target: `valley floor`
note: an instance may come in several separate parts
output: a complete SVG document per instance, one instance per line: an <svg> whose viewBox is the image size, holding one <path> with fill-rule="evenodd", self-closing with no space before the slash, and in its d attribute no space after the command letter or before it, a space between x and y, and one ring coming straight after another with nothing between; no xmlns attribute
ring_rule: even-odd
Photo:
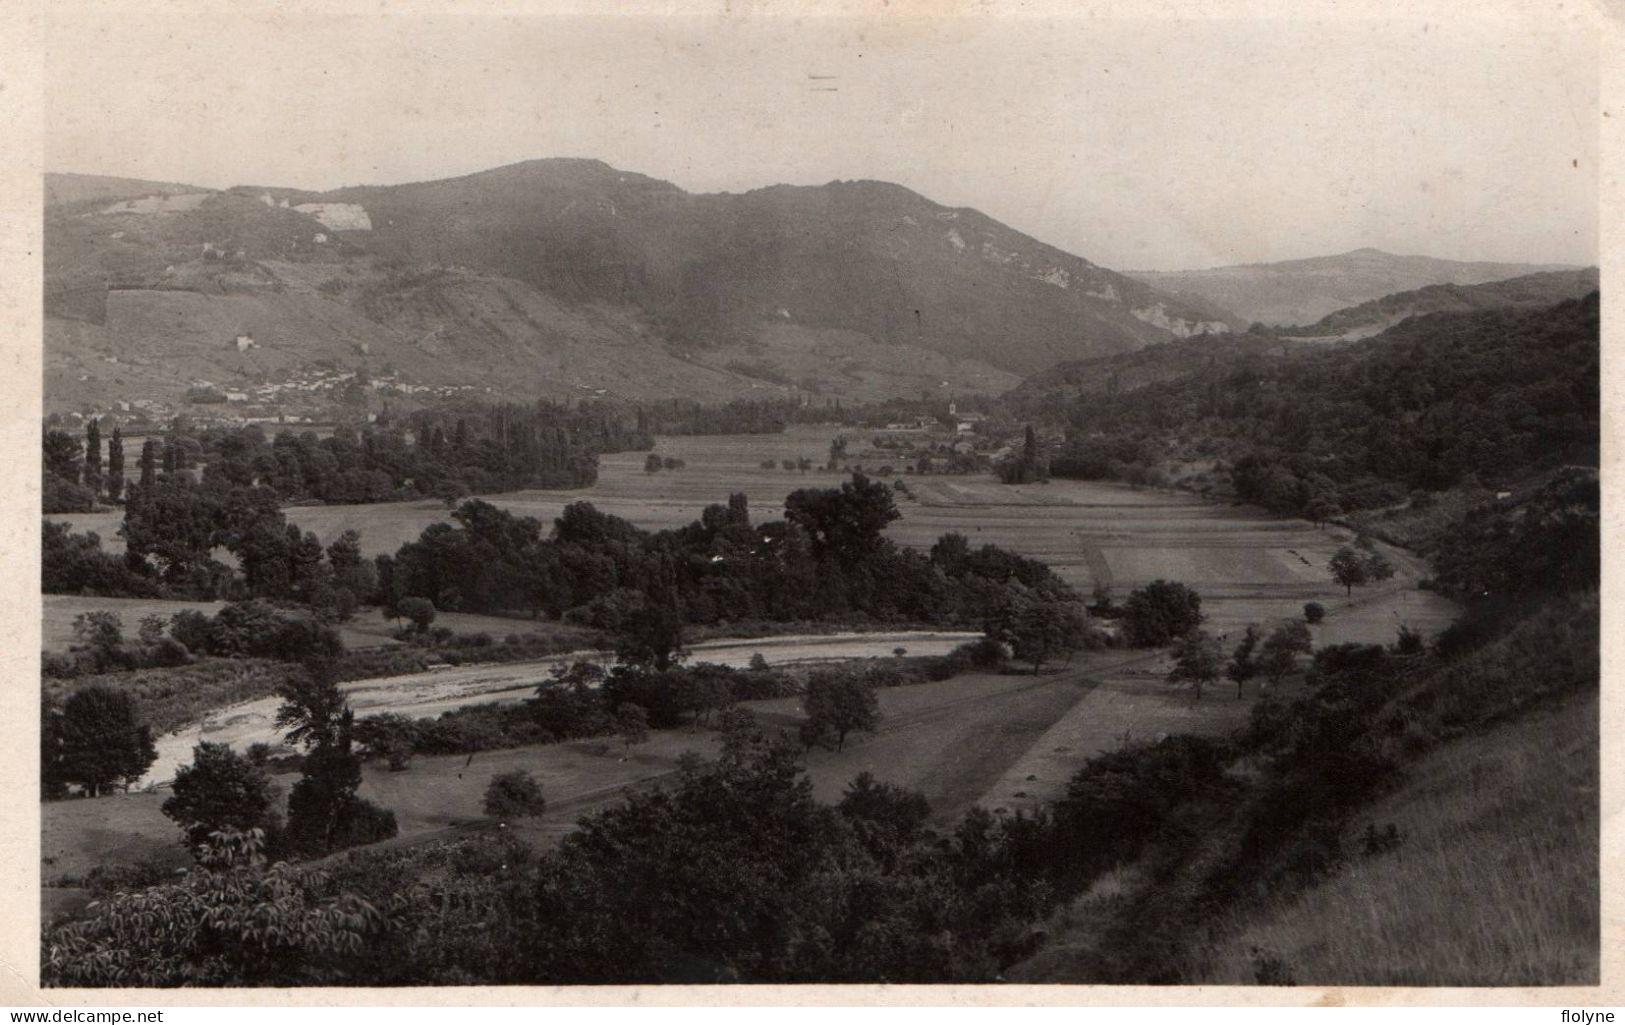
<svg viewBox="0 0 1625 1025"><path fill-rule="evenodd" d="M813 750L805 760L817 799L834 802L859 772L921 792L930 800L937 825L949 825L974 804L992 809L1026 807L1058 796L1075 767L1094 754L1165 733L1223 734L1242 724L1258 690L1250 683L1243 701L1232 691L1211 690L1197 703L1188 692L1167 685L1161 655L1110 652L1085 655L1042 673L969 673L944 681L880 690L881 723L877 733L852 735L842 751ZM549 807L540 819L513 822L507 827L534 843L548 844L570 831L581 816L618 800L626 788L649 784L674 773L684 752L713 756L718 741L710 729L652 731L649 742L627 749L614 739L596 739L463 755L416 758L404 773L369 763L360 794L395 812L401 835L387 844L408 844L496 826L480 809L484 789L493 774L527 768L541 781ZM45 899L48 914L83 904L86 891L49 884L76 881L98 864L128 864L149 857L182 868L188 861L173 823L160 812L165 790L45 803L42 808ZM798 698L745 702L767 725L793 730L801 718Z"/></svg>
<svg viewBox="0 0 1625 1025"><path fill-rule="evenodd" d="M1306 601L1345 606L1352 600L1330 578L1327 563L1337 548L1353 539L1351 533L1184 493L1100 482L1069 481L1007 486L989 476L905 476L896 471L884 479L902 479L911 494L897 496L901 517L886 532L900 544L927 550L942 534L957 530L975 545L991 543L1044 562L1085 595L1103 586L1118 599L1158 577L1187 583L1202 595L1209 628L1220 634L1253 622L1299 616ZM755 521L781 517L787 494L801 487L830 487L844 474L763 469L762 461L805 457L822 466L832 438L841 433L860 440L866 432L803 424L780 434L657 438L656 452L685 460L683 469L646 473L643 452L603 456L599 480L590 488L568 491L524 491L481 497L518 515L534 516L549 526L567 504L583 500L646 529L672 528L694 522L708 504L725 502L732 491L746 493ZM1392 548L1384 549L1400 570L1389 586L1359 590L1351 597L1360 611L1329 619L1316 643L1356 640L1391 641L1402 622L1426 634L1440 629L1457 615L1453 603L1414 586L1429 571L1421 561ZM288 507L287 519L329 543L345 530L357 530L366 555L391 554L429 525L449 519L445 503L428 500L404 503ZM100 534L108 551L119 551L121 513L107 512L50 517Z"/></svg>
<svg viewBox="0 0 1625 1025"><path fill-rule="evenodd" d="M1327 606L1327 620L1313 629L1316 647L1348 640L1390 643L1401 623L1431 635L1455 617L1454 605L1415 586L1425 567L1399 550L1388 552L1400 571L1392 581L1347 595L1331 581L1325 564L1349 534L1185 494L1075 481L1008 487L988 477L903 477L911 493L888 534L904 544L926 549L948 530L1045 561L1085 595L1102 586L1118 599L1155 578L1179 580L1201 593L1208 629L1225 636L1251 623L1298 617L1307 600ZM1256 695L1217 685L1199 701L1166 683L1166 654L1111 651L1083 655L1038 677L974 675L880 692L885 719L878 735L850 738L845 752L812 752L807 763L819 798L830 800L860 771L926 792L941 823L974 804L1014 810L1054 799L1080 764L1097 753L1175 733L1224 734L1242 724ZM401 843L451 830L488 827L478 805L489 775L510 767L529 767L543 783L550 810L541 820L518 828L542 840L563 834L581 814L615 799L625 787L670 773L683 750L710 751L710 734L671 730L628 752L598 740L445 759L419 758L405 774L369 768L364 792L400 817ZM686 460L684 469L645 474L642 453L605 457L598 485L581 491L519 493L489 497L496 505L549 522L566 503L584 500L650 529L685 524L733 491L745 491L758 521L779 515L789 490L832 484L836 475L762 469L763 460L805 456L821 463L834 429L800 426L782 435L660 438L657 451ZM76 878L102 860L131 861L154 854L184 860L174 827L159 813L160 794L135 794L45 805L45 879ZM426 717L472 701L519 701L547 673L549 662L451 668L345 685L359 715L388 710ZM694 646L694 660L742 663L760 649L771 661L886 656L901 645L913 656L945 652L966 638L962 634L767 639ZM448 514L441 502L290 508L288 518L329 541L345 529L358 529L368 553L390 552ZM243 746L255 740L274 740L272 700L220 710L204 726L162 738L158 777L167 776L201 735ZM48 598L48 643L64 644L74 615L103 599ZM460 631L526 632L542 624L443 614L440 621ZM387 642L387 628L372 612L349 626L352 646ZM760 704L761 715L788 726L799 718L793 698ZM116 543L117 520L64 516ZM139 619L142 602L124 613L127 630ZM48 889L51 900L84 898Z"/></svg>

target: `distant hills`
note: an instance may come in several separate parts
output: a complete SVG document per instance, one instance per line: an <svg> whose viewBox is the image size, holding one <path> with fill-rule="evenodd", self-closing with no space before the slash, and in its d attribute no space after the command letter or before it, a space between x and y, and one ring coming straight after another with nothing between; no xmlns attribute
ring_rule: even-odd
<svg viewBox="0 0 1625 1025"><path fill-rule="evenodd" d="M1306 327L1286 329L1282 332L1295 337L1323 339L1352 340L1377 334L1411 317L1433 313L1456 312L1490 309L1545 307L1567 299L1579 298L1599 289L1599 273L1596 267L1581 270L1546 272L1478 285L1433 285L1420 289L1390 295L1335 312Z"/></svg>
<svg viewBox="0 0 1625 1025"><path fill-rule="evenodd" d="M1163 376L1180 360L1210 361L1277 343L1234 336L1249 323L1309 325L1280 333L1327 339L1363 337L1419 313L1551 303L1595 288L1596 271L1397 256L1370 249L1316 259L1189 272L1120 274L1035 240L972 209L945 207L900 186L876 181L839 181L816 187L775 186L738 194L698 194L594 160L535 160L449 180L315 192L256 185L217 191L174 183L70 174L47 174L45 219L46 395L49 410L107 409L139 399L157 416L202 397L246 404L238 411L260 416L288 404L321 405L340 378L365 386L346 400L366 405L378 395L722 400L750 397L868 400L925 393L1000 393L1037 374L1093 376L1105 358L1155 347L1156 352L1115 365L1118 380Z"/></svg>
<svg viewBox="0 0 1625 1025"><path fill-rule="evenodd" d="M45 174L45 202L48 207L65 207L90 202L109 202L153 195L170 195L208 191L185 185L126 178L66 173Z"/></svg>
<svg viewBox="0 0 1625 1025"><path fill-rule="evenodd" d="M1588 296L1600 288L1597 268L1534 274L1472 286L1438 285L1394 294L1337 311L1310 325L1254 329L1215 336L1172 341L1129 352L1063 362L1028 377L1009 395L1020 402L1056 395L1116 394L1202 372L1246 376L1265 363L1307 356L1331 342L1350 342L1378 336L1413 318L1442 314L1537 310ZM1443 334L1448 318L1427 321ZM1426 338L1429 328L1418 325L1417 334Z"/></svg>
<svg viewBox="0 0 1625 1025"><path fill-rule="evenodd" d="M318 193L252 185L216 192L171 183L48 174L46 222L47 397L50 408L100 407L131 396L173 402L203 382L219 392L247 391L324 368L431 389L459 389L514 398L595 395L708 399L801 394L867 399L932 391L997 392L1054 363L1227 329L1235 316L1205 301L1181 299L1025 236L973 210L946 208L897 185L840 181L817 187L776 186L742 194L693 195L664 182L588 160L540 160L449 180Z"/></svg>
<svg viewBox="0 0 1625 1025"><path fill-rule="evenodd" d="M1312 324L1336 311L1391 295L1435 285L1474 285L1546 272L1579 270L1571 266L1452 261L1423 256L1396 255L1368 247L1337 255L1273 263L1243 265L1177 272L1130 272L1130 277L1191 302L1211 303L1232 312L1244 322L1277 325Z"/></svg>

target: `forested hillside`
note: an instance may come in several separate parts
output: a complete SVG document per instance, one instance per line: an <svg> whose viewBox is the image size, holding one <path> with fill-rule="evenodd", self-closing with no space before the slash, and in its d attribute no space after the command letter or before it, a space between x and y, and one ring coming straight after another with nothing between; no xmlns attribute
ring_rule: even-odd
<svg viewBox="0 0 1625 1025"><path fill-rule="evenodd" d="M1411 319L1367 341L1319 349L1238 341L1224 357L1196 363L1175 377L1171 368L1189 352L1169 348L1134 354L1128 364L1152 362L1170 374L1136 387L1096 389L1118 371L1110 361L1091 366L1092 379L1072 382L1054 373L1010 395L1014 415L1064 422L1069 440L1050 462L1055 476L1168 482L1196 467L1208 485L1270 509L1322 520L1347 512L1388 506L1460 487L1514 490L1567 464L1596 466L1599 434L1599 300L1596 294L1548 308L1441 314Z"/></svg>

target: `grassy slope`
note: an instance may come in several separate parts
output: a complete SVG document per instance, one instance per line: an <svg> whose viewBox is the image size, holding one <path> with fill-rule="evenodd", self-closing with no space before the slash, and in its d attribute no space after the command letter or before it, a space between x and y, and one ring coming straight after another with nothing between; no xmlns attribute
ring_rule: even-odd
<svg viewBox="0 0 1625 1025"><path fill-rule="evenodd" d="M1406 841L1395 853L1355 861L1331 880L1291 899L1266 903L1257 914L1238 919L1210 945L1211 981L1247 984L1255 979L1254 948L1279 959L1296 982L1383 985L1516 985L1538 980L1593 984L1598 981L1599 879L1597 696L1594 691L1476 737L1466 738L1435 751L1412 767L1410 783L1368 807L1345 831L1345 846L1355 850L1366 823L1396 824Z"/></svg>
<svg viewBox="0 0 1625 1025"><path fill-rule="evenodd" d="M1179 810L1185 837L1109 874L1050 920L1045 948L1007 976L1022 982L1116 981L1116 974L1154 971L1186 984L1259 982L1263 960L1297 984L1380 985L1538 985L1595 983L1599 969L1598 635L1596 595L1555 599L1484 647L1423 676L1372 717L1381 744L1400 761L1394 787L1353 811L1341 824L1341 848L1349 858L1337 871L1299 889L1282 889L1254 874L1245 896L1213 904L1206 884L1231 868L1237 839L1246 830L1247 801ZM1404 838L1398 851L1364 858L1360 838L1366 826L1393 823Z"/></svg>

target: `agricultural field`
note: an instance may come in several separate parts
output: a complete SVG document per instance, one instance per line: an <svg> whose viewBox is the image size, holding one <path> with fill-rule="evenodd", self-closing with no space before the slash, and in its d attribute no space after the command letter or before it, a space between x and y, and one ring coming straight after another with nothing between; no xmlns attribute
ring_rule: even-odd
<svg viewBox="0 0 1625 1025"><path fill-rule="evenodd" d="M838 802L846 786L860 773L869 772L879 780L922 792L931 803L934 823L946 826L983 799L989 787L1031 747L1046 731L1085 698L1096 682L1081 658L1072 667L1039 675L973 672L942 681L881 690L876 694L882 715L877 733L850 735L843 751L809 751L805 763L819 801ZM794 732L802 719L799 698L747 703L766 724Z"/></svg>
<svg viewBox="0 0 1625 1025"><path fill-rule="evenodd" d="M1389 584L1348 595L1330 580L1326 565L1334 550L1352 539L1348 531L1207 500L1196 495L1107 483L1070 481L1008 486L989 477L899 476L911 493L898 496L902 518L888 530L897 542L924 549L949 530L964 533L974 544L993 543L1046 562L1085 595L1103 587L1120 601L1131 590L1159 577L1184 582L1201 593L1211 628L1223 633L1254 622L1297 616L1307 601L1319 601L1332 613L1323 629L1327 640L1391 640L1401 622L1428 634L1441 628L1455 615L1451 602L1414 588L1427 567L1397 548L1383 549L1400 571ZM707 504L724 502L730 492L744 491L758 520L780 516L787 493L800 487L833 487L843 476L817 469L806 472L762 468L762 461L807 458L822 467L831 439L841 432L860 444L869 432L822 426L796 426L779 435L659 437L655 452L685 460L682 469L646 473L643 452L603 456L599 481L593 488L568 491L524 491L484 497L495 505L549 522L570 502L584 500L647 529L676 527L694 521ZM449 514L444 502L431 501L347 506L298 506L287 509L289 519L329 542L348 529L358 530L367 554L391 553ZM108 549L117 551L117 512L54 517L100 533Z"/></svg>

